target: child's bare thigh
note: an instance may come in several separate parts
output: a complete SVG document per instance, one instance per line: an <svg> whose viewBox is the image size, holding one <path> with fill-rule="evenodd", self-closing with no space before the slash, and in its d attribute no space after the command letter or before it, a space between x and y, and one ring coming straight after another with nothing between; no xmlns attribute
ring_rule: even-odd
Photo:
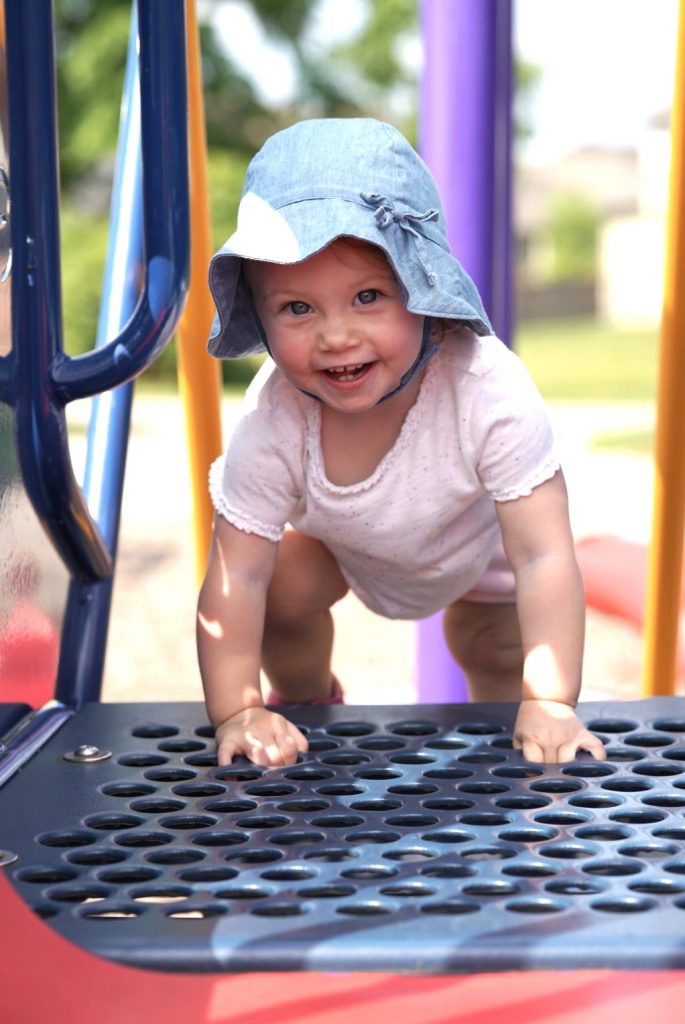
<svg viewBox="0 0 685 1024"><path fill-rule="evenodd" d="M348 586L334 557L321 541L289 528L279 543L276 565L267 596L267 615L278 611L279 615L305 616L327 610L347 593Z"/></svg>
<svg viewBox="0 0 685 1024"><path fill-rule="evenodd" d="M459 600L445 610L444 627L447 644L451 652L467 674L473 699L506 700L519 699L523 665L523 652L519 622L515 603L490 603Z"/></svg>

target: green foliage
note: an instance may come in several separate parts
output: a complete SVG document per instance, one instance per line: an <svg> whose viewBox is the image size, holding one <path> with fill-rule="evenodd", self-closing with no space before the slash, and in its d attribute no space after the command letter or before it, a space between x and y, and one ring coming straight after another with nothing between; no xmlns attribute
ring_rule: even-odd
<svg viewBox="0 0 685 1024"><path fill-rule="evenodd" d="M2 491L18 476L18 470L13 433L12 411L9 406L0 402L0 498L2 495Z"/></svg>
<svg viewBox="0 0 685 1024"><path fill-rule="evenodd" d="M286 3L281 0L252 0L251 4L268 35L295 43L299 39L306 27L315 5L311 0L290 0Z"/></svg>
<svg viewBox="0 0 685 1024"><path fill-rule="evenodd" d="M210 149L208 153L207 168L210 197L210 214L214 247L218 248L235 228L237 212L249 156L237 151L222 149Z"/></svg>
<svg viewBox="0 0 685 1024"><path fill-rule="evenodd" d="M130 22L130 3L126 0L108 0L107 4L97 3L92 0L56 0L57 79L61 169L63 184L68 188L77 178L115 152Z"/></svg>
<svg viewBox="0 0 685 1024"><path fill-rule="evenodd" d="M547 214L544 232L550 246L551 254L551 279L556 280L593 279L595 272L597 235L599 222L598 212L588 196L580 193L568 192L557 195Z"/></svg>
<svg viewBox="0 0 685 1024"><path fill-rule="evenodd" d="M355 39L336 48L331 55L333 61L354 68L361 80L385 90L391 89L399 83L413 82L413 77L409 74L400 57L400 45L408 37L418 35L418 0L370 0L367 19L359 36Z"/></svg>
<svg viewBox="0 0 685 1024"><path fill-rule="evenodd" d="M108 223L105 217L96 217L79 210L69 203L63 203L61 216L63 314L64 324L65 350L73 356L91 350L95 342L108 232Z"/></svg>
<svg viewBox="0 0 685 1024"><path fill-rule="evenodd" d="M518 143L525 143L533 136L532 113L532 107L536 92L541 80L542 74L541 68L529 61L519 58L515 61L514 68L515 87L514 94L514 108L515 138Z"/></svg>

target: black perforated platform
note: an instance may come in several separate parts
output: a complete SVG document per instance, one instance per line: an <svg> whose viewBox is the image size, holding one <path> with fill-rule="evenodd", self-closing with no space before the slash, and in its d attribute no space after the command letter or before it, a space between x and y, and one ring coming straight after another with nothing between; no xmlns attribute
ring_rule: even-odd
<svg viewBox="0 0 685 1024"><path fill-rule="evenodd" d="M244 761L219 769L201 704L92 705L77 713L0 792L0 848L18 857L7 870L26 901L65 936L101 955L130 964L172 970L376 970L444 972L546 967L685 968L685 701L673 697L638 702L583 705L580 713L608 745L608 763L585 758L563 766L532 766L510 747L515 707L508 705L299 708L291 716L309 734L310 752L296 767L263 770ZM112 754L106 759L81 762L62 759L84 744Z"/></svg>

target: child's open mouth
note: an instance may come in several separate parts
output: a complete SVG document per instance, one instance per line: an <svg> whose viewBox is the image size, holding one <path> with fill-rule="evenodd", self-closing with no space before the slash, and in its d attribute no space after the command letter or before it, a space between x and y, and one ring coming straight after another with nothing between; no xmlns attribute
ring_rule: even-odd
<svg viewBox="0 0 685 1024"><path fill-rule="evenodd" d="M339 383L345 383L357 380L367 371L371 364L367 363L360 363L330 368L324 371L327 376Z"/></svg>

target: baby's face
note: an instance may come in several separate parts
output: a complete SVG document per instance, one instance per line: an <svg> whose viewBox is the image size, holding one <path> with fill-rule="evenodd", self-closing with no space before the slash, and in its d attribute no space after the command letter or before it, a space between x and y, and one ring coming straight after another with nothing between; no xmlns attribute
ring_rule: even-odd
<svg viewBox="0 0 685 1024"><path fill-rule="evenodd" d="M320 398L327 405L347 413L365 412L396 387L404 373L413 365L421 346L423 318L406 311L399 283L383 253L375 246L352 239L339 239L304 262L286 265L253 261L246 262L246 271L258 315L264 327L274 361L291 384Z"/></svg>

